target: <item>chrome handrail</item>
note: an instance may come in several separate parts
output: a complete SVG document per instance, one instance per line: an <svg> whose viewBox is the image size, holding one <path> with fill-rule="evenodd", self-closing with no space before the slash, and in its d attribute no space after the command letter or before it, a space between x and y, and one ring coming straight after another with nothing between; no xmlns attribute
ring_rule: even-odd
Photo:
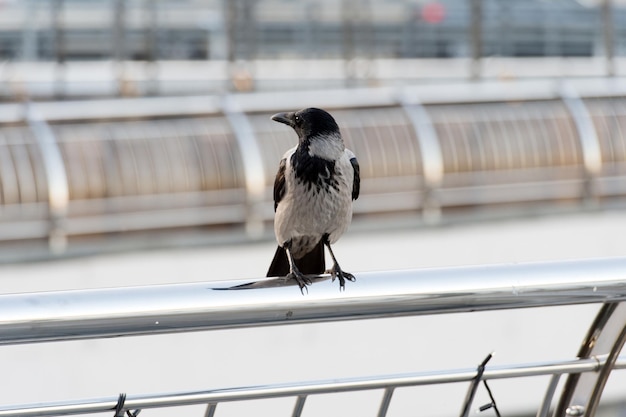
<svg viewBox="0 0 626 417"><path fill-rule="evenodd" d="M206 416L213 416L220 402L267 398L296 397L292 416L299 416L309 395L327 393L383 389L378 416L384 417L396 387L463 382L545 375L552 375L536 416L547 417L561 375L569 375L555 416L584 415L592 417L608 376L612 370L626 368L626 358L617 356L622 346L626 320L623 312L626 299L626 257L582 260L361 273L356 275L359 281L342 292L325 276L317 277L304 297L292 283L279 278L49 292L0 295L0 345L169 333L376 318L423 315L593 303L605 303L589 331L579 358L552 362L514 364L477 369L466 369L289 383L201 391L125 396L111 398L6 406L0 406L0 416L45 416L92 413L199 404L207 404ZM472 395L462 407L467 410L472 400Z"/></svg>
<svg viewBox="0 0 626 417"><path fill-rule="evenodd" d="M70 340L192 331L362 319L396 316L411 316L531 307L626 301L626 257L569 261L389 271L385 272L365 272L357 275L358 283L341 293L327 275L315 278L307 296L303 296L293 282L284 282L283 278L177 284L0 295L0 345L4 345L61 340Z"/></svg>

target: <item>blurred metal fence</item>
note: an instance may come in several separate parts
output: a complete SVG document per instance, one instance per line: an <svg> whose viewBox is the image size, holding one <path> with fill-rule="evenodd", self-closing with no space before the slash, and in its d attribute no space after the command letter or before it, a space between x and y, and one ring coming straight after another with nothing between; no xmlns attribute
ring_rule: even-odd
<svg viewBox="0 0 626 417"><path fill-rule="evenodd" d="M494 0L383 1L379 0L308 0L295 3L282 0L185 1L107 0L27 0L22 2L6 2L2 4L3 14L0 18L0 57L7 59L41 60L104 59L166 60L177 59L212 59L243 60L289 58L339 58L372 57L395 58L480 56L592 56L621 50L606 51L604 37L621 44L624 34L619 25L624 19L624 8L609 1L587 3L572 1L548 2L537 0L514 2ZM616 25L617 30L606 31L604 27Z"/></svg>
<svg viewBox="0 0 626 417"><path fill-rule="evenodd" d="M355 151L361 162L362 195L355 205L356 216L394 213L435 223L457 213L472 213L479 209L523 210L534 207L580 208L622 201L626 195L626 125L625 86L619 82L598 81L491 83L428 86L399 89L387 88L243 95L63 102L0 105L0 241L49 237L53 251L63 252L67 236L202 226L245 226L250 237L259 236L272 218L271 190L278 160L295 142L294 133L268 119L273 112L316 105L327 108L337 119L348 147Z"/></svg>
<svg viewBox="0 0 626 417"><path fill-rule="evenodd" d="M343 293L325 281L329 276L315 278L307 296L302 296L296 287L280 278L70 291L0 295L0 341L1 345L222 329L243 328L300 323L325 323L332 321L438 314L591 303L603 303L585 338L576 359L537 363L519 363L495 367L487 366L488 358L476 369L443 370L315 381L295 381L290 383L144 395L122 395L115 397L0 406L0 416L48 416L115 412L114 416L135 415L143 409L205 404L205 417L215 415L219 404L225 402L284 397L295 398L292 416L300 416L310 395L368 390L382 390L377 416L386 416L396 388L458 382L469 383L466 399L457 398L461 417L466 417L471 409L478 384L487 380L550 375L543 399L525 398L526 404L537 404L537 417L594 416L603 394L605 385L613 370L626 368L626 358L620 356L626 337L626 258L590 260L361 273L357 282ZM567 378L557 402L555 398L560 379L564 374ZM497 397L490 394L492 407L496 406ZM455 401L451 395L446 401Z"/></svg>
<svg viewBox="0 0 626 417"><path fill-rule="evenodd" d="M618 59L624 56L626 9L610 0L595 2L530 0L523 2L492 0L383 1L379 0L308 0L295 3L282 0L185 1L109 0L27 0L0 3L0 94L13 99L28 95L41 96L169 94L174 84L176 93L197 92L196 78L202 78L203 93L214 93L226 89L242 91L280 87L303 88L298 76L319 77L318 83L308 80L311 86L360 86L434 77L475 78L493 77L494 59L544 57L552 59L561 70L579 72L583 69L584 75L614 76L622 66ZM524 64L497 65L496 76L515 77L519 66L536 67L525 60ZM552 62L540 66L539 76L554 76ZM446 70L431 67L430 61L444 58ZM284 67L294 67L286 82ZM574 57L579 57L579 64L571 64Z"/></svg>

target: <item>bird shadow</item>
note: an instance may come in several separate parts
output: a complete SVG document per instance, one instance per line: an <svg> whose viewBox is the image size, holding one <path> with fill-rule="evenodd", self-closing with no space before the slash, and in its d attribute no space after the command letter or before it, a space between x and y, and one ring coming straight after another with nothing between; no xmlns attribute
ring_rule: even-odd
<svg viewBox="0 0 626 417"><path fill-rule="evenodd" d="M285 277L269 277L229 287L211 288L214 290L243 290L263 288L277 288L282 287L299 286L295 279L289 279ZM330 275L304 275L311 280L312 284L319 282L330 280Z"/></svg>

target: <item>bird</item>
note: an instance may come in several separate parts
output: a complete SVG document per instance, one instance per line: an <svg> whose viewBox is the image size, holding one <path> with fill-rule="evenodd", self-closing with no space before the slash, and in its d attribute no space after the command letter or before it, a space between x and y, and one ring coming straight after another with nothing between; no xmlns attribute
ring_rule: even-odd
<svg viewBox="0 0 626 417"><path fill-rule="evenodd" d="M291 127L298 135L298 144L284 153L280 161L273 189L275 218L274 229L278 246L267 273L268 277L283 277L287 280L294 279L303 293L311 281L306 275L330 274L333 282L338 278L341 291L345 290L345 281L355 281L354 275L343 270L338 263L331 247L350 226L353 211L352 204L360 195L360 166L354 153L345 147L339 128L334 118L324 110L312 107L292 112L275 113L270 119ZM329 270L325 269L324 246L328 250L334 264Z"/></svg>

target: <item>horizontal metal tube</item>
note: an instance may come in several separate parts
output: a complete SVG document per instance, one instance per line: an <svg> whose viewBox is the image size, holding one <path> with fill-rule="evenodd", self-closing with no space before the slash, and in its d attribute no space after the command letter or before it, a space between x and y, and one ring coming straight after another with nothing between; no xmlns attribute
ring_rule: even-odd
<svg viewBox="0 0 626 417"><path fill-rule="evenodd" d="M459 80L443 84L403 86L401 90L395 87L310 90L304 94L300 91L262 91L228 96L245 112L269 112L287 108L302 108L313 102L323 107L335 108L348 107L389 106L397 104L399 95L409 98L418 96L422 104L535 100L558 99L562 79L560 73L556 82L549 79L527 79L516 82L484 81L478 84ZM141 118L180 115L190 116L222 113L219 94L197 95L211 91L195 89L195 95L185 95L187 91L175 88L171 91L179 96L110 99L39 102L34 104L44 119L49 122L76 120L127 118ZM579 78L567 78L568 83L580 97L620 97L626 94L626 84L621 82L607 82L603 77L593 78ZM160 61L159 66L171 67L169 72L178 74L185 73L195 79L200 73L208 83L222 84L223 62L208 61L214 68L204 66L193 68L189 63ZM14 123L23 121L23 105L14 103L0 104L0 123ZM400 60L389 66L389 60L382 60L377 67L398 68L398 64L408 64L404 74L413 74L415 66L423 66L424 60ZM53 67L37 63L32 67L22 64L14 70L27 75L52 71ZM517 58L512 60L498 59L506 68L515 65L526 68L537 62ZM312 64L312 60L292 61L292 65L303 68L327 66L328 59ZM78 74L93 70L79 62L69 62L63 65L76 68L69 73ZM267 66L267 73L274 73L276 65L273 61L256 61L253 66ZM113 78L105 77L100 82L94 81L93 86L103 82L112 85ZM299 82L303 83L302 71L295 70ZM395 71L386 77L397 81L398 75ZM95 88L88 95L96 95L103 90ZM441 72L441 65L437 65L433 71ZM445 65L459 69L460 65ZM221 74L218 78L206 74ZM124 62L125 66L137 63ZM542 58L541 63L549 62ZM114 92L109 89L106 94Z"/></svg>
<svg viewBox="0 0 626 417"><path fill-rule="evenodd" d="M357 281L341 292L336 282L332 283L327 276L315 279L307 294L302 295L297 286L280 278L249 281L230 281L36 293L0 295L0 345L62 340L170 333L177 332L299 323L488 310L601 302L626 300L626 257L558 262L425 269L382 272L356 273Z"/></svg>
<svg viewBox="0 0 626 417"><path fill-rule="evenodd" d="M273 398L377 389L462 382L471 381L476 375L476 369L465 369L463 370L441 371L433 372L318 381L299 383L255 386L195 392L161 394L142 396L127 396L124 407L131 410L226 402L231 401ZM592 358L546 363L494 367L485 371L482 379L495 379L597 371L604 364L605 358L597 359ZM117 398L109 398L60 403L40 404L34 407L28 406L17 406L0 409L0 417L5 416L20 417L66 415L103 412L113 410L117 402ZM615 369L626 369L626 358L620 358L615 365Z"/></svg>

